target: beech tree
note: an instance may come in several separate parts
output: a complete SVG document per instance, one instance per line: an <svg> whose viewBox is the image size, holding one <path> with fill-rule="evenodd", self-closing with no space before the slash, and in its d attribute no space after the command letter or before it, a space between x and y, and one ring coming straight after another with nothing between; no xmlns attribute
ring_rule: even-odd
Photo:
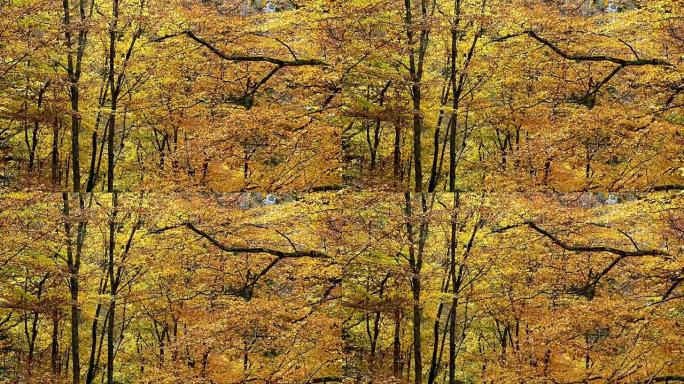
<svg viewBox="0 0 684 384"><path fill-rule="evenodd" d="M668 0L166 0L0 0L0 383L195 383L218 384L408 383L417 384L514 383L684 383L684 130L684 3Z"/></svg>

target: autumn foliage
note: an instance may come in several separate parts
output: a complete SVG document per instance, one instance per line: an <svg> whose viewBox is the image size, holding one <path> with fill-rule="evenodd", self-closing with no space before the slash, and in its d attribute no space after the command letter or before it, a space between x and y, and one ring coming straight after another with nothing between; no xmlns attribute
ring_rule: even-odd
<svg viewBox="0 0 684 384"><path fill-rule="evenodd" d="M368 383L459 384L474 383L684 383L684 3L671 0L75 0L0 0L0 383L136 383L259 384Z"/></svg>

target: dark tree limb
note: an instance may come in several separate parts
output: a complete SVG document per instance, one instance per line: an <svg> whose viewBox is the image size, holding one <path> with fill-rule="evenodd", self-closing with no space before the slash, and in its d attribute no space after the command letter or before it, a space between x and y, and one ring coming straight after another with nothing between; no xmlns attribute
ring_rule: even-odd
<svg viewBox="0 0 684 384"><path fill-rule="evenodd" d="M590 88L587 93L579 97L575 97L573 101L584 105L591 109L595 104L597 92L623 69L630 66L672 66L672 64L664 60L655 58L649 59L641 59L632 46L620 39L622 43L628 46L635 58L633 60L605 55L588 55L571 53L561 49L558 45L543 37L531 30L518 33L504 36L493 39L494 42L501 42L516 37L526 35L537 41L550 49L558 55L567 60L578 62L610 62L618 65L600 81L594 85L590 85Z"/></svg>
<svg viewBox="0 0 684 384"><path fill-rule="evenodd" d="M601 279L606 275L618 264L624 259L629 257L652 256L670 256L667 252L657 249L640 249L631 237L627 236L634 246L634 250L627 250L605 246L589 246L574 244L562 241L554 234L543 228L531 221L526 221L522 223L501 228L496 232L502 232L517 227L526 226L541 234L555 244L566 251L575 252L602 253L610 253L618 256L599 272L590 276L588 281L584 286L573 288L571 292L587 297L588 299L592 299L594 294L595 289ZM623 235L626 233L620 231Z"/></svg>
<svg viewBox="0 0 684 384"><path fill-rule="evenodd" d="M326 376L328 377L324 377L314 378L306 382L305 384L324 383L342 382L343 378L342 377L334 376Z"/></svg>
<svg viewBox="0 0 684 384"><path fill-rule="evenodd" d="M320 60L314 59L302 59L286 60L260 55L253 56L251 55L236 55L226 53L219 49L213 44L191 31L187 30L182 32L161 36L150 40L153 42L161 42L176 37L184 35L200 44L208 49L217 56L225 60L237 62L265 62L285 67L286 66L325 66L329 65Z"/></svg>
<svg viewBox="0 0 684 384"><path fill-rule="evenodd" d="M233 253L248 253L252 254L263 253L269 254L275 256L280 259L287 258L309 257L316 258L328 258L328 254L313 250L309 250L301 251L297 250L290 252L284 251L263 247L245 247L228 245L217 240L215 237L200 229L190 222L182 224L187 227L187 228L208 240L210 243L223 251Z"/></svg>
<svg viewBox="0 0 684 384"><path fill-rule="evenodd" d="M205 47L215 55L224 60L235 62L244 62L267 63L275 65L271 70L258 81L254 82L248 82L245 93L237 97L230 97L229 102L242 106L249 110L253 106L253 102L256 92L274 76L278 72L282 69L288 67L315 66L328 66L328 64L318 59L299 59L288 45L279 40L277 41L285 46L293 57L292 61L268 56L258 55L245 55L229 54L223 51L207 40L195 34L193 31L186 30L176 33L150 39L151 42L161 42L179 36L185 36Z"/></svg>
<svg viewBox="0 0 684 384"><path fill-rule="evenodd" d="M682 190L684 190L684 184L670 184L668 185L659 185L651 187L650 190L655 192L660 191Z"/></svg>
<svg viewBox="0 0 684 384"><path fill-rule="evenodd" d="M644 384L657 383L666 382L664 383L673 382L684 382L684 375L670 375L666 376L662 376L654 377L648 379L635 382L633 383L636 384Z"/></svg>
<svg viewBox="0 0 684 384"><path fill-rule="evenodd" d="M598 253L602 252L611 253L622 257L643 256L668 256L668 253L657 249L640 249L636 246L634 250L626 250L605 246L587 246L567 243L562 241L552 233L542 228L535 223L530 221L525 221L525 222L501 228L496 232L502 232L506 230L522 226L527 226L548 238L555 244L568 251L577 252L587 252Z"/></svg>
<svg viewBox="0 0 684 384"><path fill-rule="evenodd" d="M580 62L586 61L591 62L611 62L623 66L645 66L649 65L662 66L671 66L672 64L664 60L655 58L649 59L643 59L639 58L631 60L605 55L587 55L570 53L563 50L554 43L531 30L527 30L522 32L496 38L492 41L497 42L504 41L516 37L526 35L541 43L549 48L557 54L565 59Z"/></svg>
<svg viewBox="0 0 684 384"><path fill-rule="evenodd" d="M223 251L231 253L245 253L254 254L263 253L272 255L281 258L294 258L301 257L324 258L329 258L329 255L315 250L304 250L306 251L295 250L291 252L284 251L263 247L245 247L228 245L216 239L216 237L197 227L193 223L187 222L182 223L160 228L153 229L148 232L155 234L159 234L175 228L185 227L206 239L213 245Z"/></svg>
<svg viewBox="0 0 684 384"><path fill-rule="evenodd" d="M226 244L220 241L214 236L199 228L192 223L188 222L151 230L150 233L157 234L176 228L185 227L209 241L214 246L225 252L231 253L254 254L268 254L276 257L258 272L254 273L248 272L247 281L240 287L232 289L227 293L245 298L247 300L251 299L253 290L259 280L263 277L278 264L281 260L295 258L316 258L329 259L330 257L325 253L313 250L299 250L295 248L293 243L288 239L294 251L285 251L264 247L255 247L235 246Z"/></svg>

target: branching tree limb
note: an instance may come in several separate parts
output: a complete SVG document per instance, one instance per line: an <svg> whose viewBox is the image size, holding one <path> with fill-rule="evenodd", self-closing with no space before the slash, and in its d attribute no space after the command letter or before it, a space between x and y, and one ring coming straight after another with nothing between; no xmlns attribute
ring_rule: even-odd
<svg viewBox="0 0 684 384"><path fill-rule="evenodd" d="M244 62L267 63L275 65L271 70L258 81L248 81L246 92L238 97L230 98L230 102L239 105L241 105L248 109L252 107L254 97L257 91L273 77L278 72L282 69L288 67L315 66L328 66L328 64L318 59L298 59L290 47L279 41L281 44L285 45L294 59L290 60L281 59L262 55L246 55L228 54L217 47L212 43L189 30L185 30L177 33L157 37L150 40L152 42L160 42L180 36L185 36L205 47L215 55L224 60L235 62Z"/></svg>
<svg viewBox="0 0 684 384"><path fill-rule="evenodd" d="M549 48L562 57L568 60L580 62L584 61L595 62L611 62L625 67L628 66L645 66L650 65L671 66L672 64L664 60L655 58L649 59L643 59L639 58L631 60L605 55L587 55L570 53L563 50L554 43L531 30L527 30L522 32L503 36L493 39L494 42L499 42L526 35L536 40Z"/></svg>
<svg viewBox="0 0 684 384"><path fill-rule="evenodd" d="M295 258L310 258L329 259L330 257L325 253L313 250L301 250L297 249L293 242L289 241L293 251L284 251L276 249L264 247L250 247L229 245L220 241L214 236L199 228L189 221L174 225L150 230L150 233L157 234L165 232L172 229L184 227L199 235L207 240L216 247L225 252L231 253L254 254L268 254L276 257L258 272L254 273L248 272L247 279L245 283L240 287L230 290L231 294L242 297L248 300L251 299L253 290L258 281L277 265L281 260Z"/></svg>
<svg viewBox="0 0 684 384"><path fill-rule="evenodd" d="M558 55L567 60L578 62L610 62L618 65L600 81L590 85L590 88L585 95L574 98L574 101L592 108L595 104L596 96L599 90L623 69L630 66L672 66L672 64L664 60L655 58L647 59L641 59L632 46L621 40L620 41L627 45L636 58L631 60L607 55L590 55L570 53L562 49L556 44L538 34L534 31L530 30L525 31L500 37L493 39L493 42L501 42L515 37L527 35L550 49Z"/></svg>
<svg viewBox="0 0 684 384"><path fill-rule="evenodd" d="M187 30L178 33L170 34L151 39L152 42L161 42L179 36L186 36L207 48L213 53L219 57L225 60L237 62L265 62L284 67L289 66L328 66L325 62L315 59L300 59L286 60L260 55L239 55L229 54L224 52L208 41L198 36L194 32Z"/></svg>
<svg viewBox="0 0 684 384"><path fill-rule="evenodd" d="M590 299L593 298L594 291L600 280L606 275L619 263L626 258L630 257L651 256L669 256L667 252L657 249L640 249L631 237L627 236L634 246L634 250L627 250L606 246L590 246L574 244L563 241L554 234L543 228L531 221L525 221L523 223L512 225L498 229L497 232L502 232L516 227L526 226L543 235L556 245L565 250L573 252L604 253L610 253L618 256L599 272L589 276L589 280L585 285L573 289L572 292L586 297ZM626 233L620 231L623 235Z"/></svg>
<svg viewBox="0 0 684 384"><path fill-rule="evenodd" d="M654 377L644 380L635 382L634 384L640 384L661 383L666 383L673 382L671 383L680 382L684 382L684 375L670 375L666 376L662 376Z"/></svg>

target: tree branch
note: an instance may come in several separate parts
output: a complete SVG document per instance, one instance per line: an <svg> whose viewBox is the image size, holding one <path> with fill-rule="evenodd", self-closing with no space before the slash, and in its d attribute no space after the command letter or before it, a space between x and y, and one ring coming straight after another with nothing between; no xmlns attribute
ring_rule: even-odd
<svg viewBox="0 0 684 384"><path fill-rule="evenodd" d="M606 275L622 260L629 257L652 256L670 256L667 252L657 249L639 249L635 242L630 238L634 246L635 250L627 250L604 246L589 246L573 244L568 243L561 240L555 235L531 221L525 221L525 222L498 229L496 232L502 232L514 228L522 226L527 226L550 240L556 245L565 250L573 252L606 253L616 254L618 257L614 259L602 270L598 273L590 277L590 280L583 286L572 290L572 292L582 295L590 299L593 298L594 290L601 279Z"/></svg>
<svg viewBox="0 0 684 384"><path fill-rule="evenodd" d="M634 382L634 384L646 384L655 383L666 382L664 383L671 382L684 382L684 375L680 376L681 375L670 375L668 376L663 376L653 377L645 380Z"/></svg>
<svg viewBox="0 0 684 384"><path fill-rule="evenodd" d="M281 260L291 258L302 258L306 257L315 258L323 258L328 259L330 256L325 253L313 250L297 250L291 240L287 238L294 250L290 252L264 247L248 247L228 245L220 241L214 236L199 228L192 223L187 222L150 230L150 233L158 234L176 228L185 227L209 241L214 246L225 252L234 253L257 254L262 253L274 256L276 257L257 273L248 272L247 280L241 287L230 290L230 294L240 296L247 300L251 299L253 290L256 283L278 264Z"/></svg>
<svg viewBox="0 0 684 384"><path fill-rule="evenodd" d="M247 55L236 55L228 54L219 49L213 44L203 38L198 36L193 32L189 30L180 32L159 37L150 40L154 42L161 42L179 36L184 35L205 47L217 56L225 60L237 62L265 62L277 65L282 67L289 66L328 66L328 64L318 59L302 59L286 60L260 55L255 56Z"/></svg>
<svg viewBox="0 0 684 384"><path fill-rule="evenodd" d="M672 66L669 62L659 59L637 59L631 60L604 55L585 55L569 53L561 49L555 44L531 30L527 30L520 33L504 36L496 39L493 41L503 41L515 37L523 35L527 35L541 43L549 48L557 54L565 59L573 61L609 62L617 64L621 66L640 66L653 65Z"/></svg>

